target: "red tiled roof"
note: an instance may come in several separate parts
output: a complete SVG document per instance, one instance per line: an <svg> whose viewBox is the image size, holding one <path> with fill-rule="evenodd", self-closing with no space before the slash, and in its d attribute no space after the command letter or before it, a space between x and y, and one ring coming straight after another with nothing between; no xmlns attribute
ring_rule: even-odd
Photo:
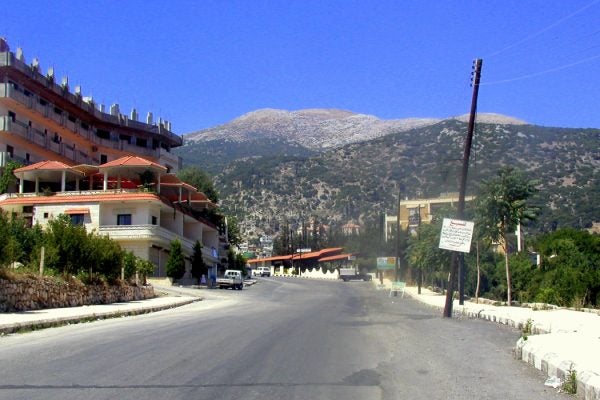
<svg viewBox="0 0 600 400"><path fill-rule="evenodd" d="M343 254L325 257L319 259L318 262L325 262L341 260L348 260L349 257L353 255L351 253L349 254Z"/></svg>
<svg viewBox="0 0 600 400"><path fill-rule="evenodd" d="M56 196L38 196L16 197L8 198L0 202L0 206L7 205L23 204L24 205L49 204L56 204L65 203L69 204L74 203L95 202L114 201L148 200L160 200L156 194L141 192L137 193L112 193L88 195Z"/></svg>
<svg viewBox="0 0 600 400"><path fill-rule="evenodd" d="M66 170L71 169L71 166L62 162L58 161L40 161L40 162L18 168L14 170L15 173L39 170Z"/></svg>
<svg viewBox="0 0 600 400"><path fill-rule="evenodd" d="M295 254L292 259L299 259L318 258L327 256L332 255L336 253L340 253L343 249L344 248L339 247L335 248L327 248L316 252L304 253Z"/></svg>
<svg viewBox="0 0 600 400"><path fill-rule="evenodd" d="M143 167L152 167L160 169L165 171L168 169L161 165L146 159L136 156L126 156L106 163L99 166L100 169L108 168L113 167L125 166L136 167L134 166Z"/></svg>
<svg viewBox="0 0 600 400"><path fill-rule="evenodd" d="M252 259L247 261L247 263L251 263L249 264L255 263L273 261L279 261L288 260L292 258L292 255L287 255L283 256L276 256L264 258Z"/></svg>

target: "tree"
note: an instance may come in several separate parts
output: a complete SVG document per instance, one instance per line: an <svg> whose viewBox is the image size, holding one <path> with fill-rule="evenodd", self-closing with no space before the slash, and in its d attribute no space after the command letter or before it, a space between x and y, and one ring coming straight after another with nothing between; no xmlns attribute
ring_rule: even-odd
<svg viewBox="0 0 600 400"><path fill-rule="evenodd" d="M543 276L536 299L542 301L548 300L562 306L581 306L585 303L595 307L600 303L600 236L586 231L580 231L570 228L563 228L551 233L539 236L535 242L535 247L542 256L541 272Z"/></svg>
<svg viewBox="0 0 600 400"><path fill-rule="evenodd" d="M431 224L423 224L418 227L418 235L409 237L409 244L407 250L407 259L411 265L419 270L418 289L420 293L422 282L425 278L433 280L436 276L441 277L440 271L445 272L445 268L450 264L450 253L446 251L439 249L438 245L440 240L441 224L441 219L434 219Z"/></svg>
<svg viewBox="0 0 600 400"><path fill-rule="evenodd" d="M203 259L202 255L202 251L203 245L198 241L196 241L193 250L191 269L191 273L194 278L196 278L200 283L200 279L203 274L206 275L208 272L207 266Z"/></svg>
<svg viewBox="0 0 600 400"><path fill-rule="evenodd" d="M5 166L0 174L0 194L6 193L11 185L15 184L17 180L13 172L16 169L22 166L22 164L11 160L7 161Z"/></svg>
<svg viewBox="0 0 600 400"><path fill-rule="evenodd" d="M121 269L123 266L123 258L125 253L118 243L106 235L99 235L91 231L88 236L88 253L89 261L81 266L92 265L95 270L110 281L115 281L119 279L121 274Z"/></svg>
<svg viewBox="0 0 600 400"><path fill-rule="evenodd" d="M484 182L482 186L476 202L476 223L482 231L482 234L493 242L499 243L504 252L507 290L507 301L510 306L512 300L511 277L509 262L510 248L508 237L509 233L514 232L518 225L526 221L535 219L538 209L529 205L527 201L536 191L537 182L527 179L523 173L511 167L504 167L498 171L497 176Z"/></svg>
<svg viewBox="0 0 600 400"><path fill-rule="evenodd" d="M180 240L173 240L171 243L169 256L166 267L166 275L176 280L182 278L185 272L185 261Z"/></svg>
<svg viewBox="0 0 600 400"><path fill-rule="evenodd" d="M69 216L62 214L57 217L49 221L45 233L46 259L46 266L62 273L65 275L76 274L83 267L91 267L93 258L89 256L93 246L89 246L88 236L84 226L78 225L72 225Z"/></svg>
<svg viewBox="0 0 600 400"><path fill-rule="evenodd" d="M146 277L151 274L152 274L155 268L155 266L151 261L142 259L137 257L136 262L136 270L141 278L142 280L141 279L142 284L146 285Z"/></svg>
<svg viewBox="0 0 600 400"><path fill-rule="evenodd" d="M177 176L182 180L190 184L195 187L200 191L204 193L212 202L217 203L219 200L219 196L217 191L214 186L213 179L205 172L199 168L194 166L190 166L183 169L178 172Z"/></svg>
<svg viewBox="0 0 600 400"><path fill-rule="evenodd" d="M226 216L227 230L227 236L228 243L236 247L240 245L242 241L242 237L237 219L235 216Z"/></svg>

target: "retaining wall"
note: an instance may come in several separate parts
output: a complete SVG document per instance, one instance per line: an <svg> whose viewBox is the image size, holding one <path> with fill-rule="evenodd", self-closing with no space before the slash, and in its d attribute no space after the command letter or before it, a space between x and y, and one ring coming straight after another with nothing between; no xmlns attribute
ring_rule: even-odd
<svg viewBox="0 0 600 400"><path fill-rule="evenodd" d="M155 297L153 286L119 286L85 285L77 281L69 282L60 281L50 278L25 278L14 281L0 279L0 312L8 312L34 310L50 308L72 307L96 304L106 304L146 299Z"/></svg>

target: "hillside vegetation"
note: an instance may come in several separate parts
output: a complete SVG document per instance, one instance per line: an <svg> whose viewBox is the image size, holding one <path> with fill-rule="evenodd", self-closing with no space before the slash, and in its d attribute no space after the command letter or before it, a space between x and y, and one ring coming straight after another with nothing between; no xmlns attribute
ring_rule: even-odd
<svg viewBox="0 0 600 400"><path fill-rule="evenodd" d="M212 172L225 209L238 217L242 231L248 235L275 234L284 220L295 222L315 216L321 221L331 224L366 220L382 212L394 213L400 184L403 198L436 197L445 192L456 192L464 139L467 128L466 123L455 118L410 129L404 129L349 144L340 141L337 145L317 150L308 148L282 134L275 138L266 138L256 133L249 139L239 135L235 141L222 139L191 141L179 151L187 164L195 164ZM480 182L490 177L502 166L509 165L526 172L530 178L540 180L539 194L534 200L543 210L533 229L547 231L566 226L584 228L600 221L600 145L600 130L541 127L515 123L478 123L475 132L468 187L469 194L476 194Z"/></svg>

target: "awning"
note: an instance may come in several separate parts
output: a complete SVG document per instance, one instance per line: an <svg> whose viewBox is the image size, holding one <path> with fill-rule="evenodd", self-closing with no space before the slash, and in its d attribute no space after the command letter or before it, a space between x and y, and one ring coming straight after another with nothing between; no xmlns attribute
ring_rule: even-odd
<svg viewBox="0 0 600 400"><path fill-rule="evenodd" d="M279 261L290 260L292 257L292 255L285 255L283 256L277 256L264 258L252 259L246 262L250 264L264 262Z"/></svg>
<svg viewBox="0 0 600 400"><path fill-rule="evenodd" d="M322 258L321 258L317 261L320 262L338 261L341 260L349 260L349 258L353 255L351 254L342 254L338 255L330 256Z"/></svg>
<svg viewBox="0 0 600 400"><path fill-rule="evenodd" d="M90 214L90 212L89 208L72 208L64 211L63 214L71 215L76 214Z"/></svg>

